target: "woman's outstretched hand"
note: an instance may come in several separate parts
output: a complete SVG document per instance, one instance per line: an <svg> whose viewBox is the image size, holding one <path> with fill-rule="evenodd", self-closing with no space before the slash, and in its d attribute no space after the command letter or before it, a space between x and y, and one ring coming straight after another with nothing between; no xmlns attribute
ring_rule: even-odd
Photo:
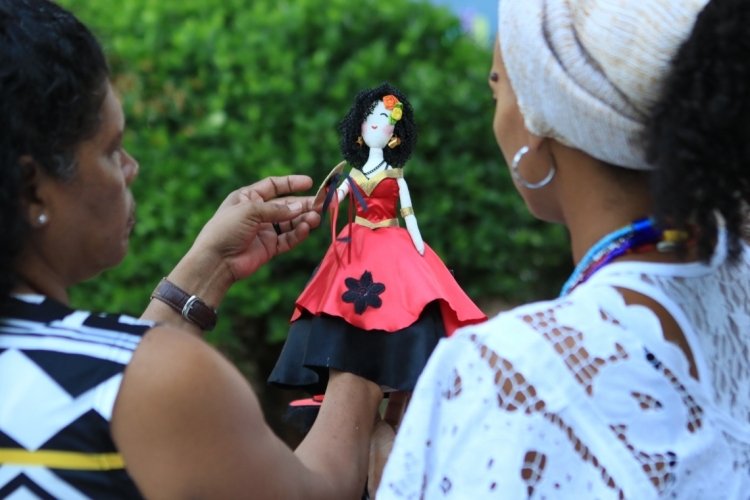
<svg viewBox="0 0 750 500"><path fill-rule="evenodd" d="M300 174L281 177L270 177L232 192L221 205L199 234L190 250L168 276L169 281L189 294L197 296L212 308L217 309L232 284L250 275L276 255L292 249L306 239L311 229L320 224L320 216L312 209L313 197L298 197L293 194L310 189L313 180ZM143 315L143 319L166 323L198 334L202 333L196 325L182 318L180 313L158 300L152 300ZM272 223L278 223L279 235Z"/></svg>
<svg viewBox="0 0 750 500"><path fill-rule="evenodd" d="M320 216L312 209L313 197L285 196L310 189L312 181L308 176L291 175L283 177L269 177L249 186L236 190L228 196L200 233L191 251L210 253L227 268L232 282L240 280L250 275L276 255L290 250L306 239L310 230L320 224ZM276 231L272 223L279 223L280 236Z"/></svg>

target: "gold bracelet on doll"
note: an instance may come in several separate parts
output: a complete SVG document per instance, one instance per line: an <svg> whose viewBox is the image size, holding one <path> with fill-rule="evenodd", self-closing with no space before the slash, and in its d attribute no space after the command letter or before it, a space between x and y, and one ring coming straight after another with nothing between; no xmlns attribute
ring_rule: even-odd
<svg viewBox="0 0 750 500"><path fill-rule="evenodd" d="M405 207L401 208L400 213L403 218L404 218L409 215L414 215L414 212L413 207L409 206L411 207Z"/></svg>

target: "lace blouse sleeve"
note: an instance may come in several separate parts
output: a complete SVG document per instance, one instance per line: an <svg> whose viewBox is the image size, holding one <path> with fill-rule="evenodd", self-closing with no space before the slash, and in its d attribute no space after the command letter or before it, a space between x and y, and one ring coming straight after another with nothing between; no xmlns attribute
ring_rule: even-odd
<svg viewBox="0 0 750 500"><path fill-rule="evenodd" d="M679 454L705 440L705 434L697 441L694 436L702 427L701 409L685 387L675 386L676 374L681 365L671 371L650 352L638 336L628 334L623 324L593 302L581 308L559 303L505 313L488 322L464 330L438 346L417 385L378 491L378 499L485 498L659 498L673 487ZM659 329L654 315L639 314L630 324L640 331ZM619 296L612 290L603 294L616 301ZM675 361L666 353L664 359Z"/></svg>

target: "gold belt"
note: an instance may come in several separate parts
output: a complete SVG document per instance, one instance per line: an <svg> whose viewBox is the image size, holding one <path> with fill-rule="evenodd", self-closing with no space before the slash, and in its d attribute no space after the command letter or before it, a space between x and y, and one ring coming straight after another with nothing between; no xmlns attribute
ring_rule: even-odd
<svg viewBox="0 0 750 500"><path fill-rule="evenodd" d="M55 469L94 470L103 470L124 469L124 463L122 457L119 453L93 454L74 452L37 450L39 451L29 451L21 449L6 449L0 448L0 465L40 466Z"/></svg>
<svg viewBox="0 0 750 500"><path fill-rule="evenodd" d="M388 227L399 227L399 223L397 218L389 219L384 220L376 223L373 223L362 217L356 216L354 222L370 229L376 229Z"/></svg>

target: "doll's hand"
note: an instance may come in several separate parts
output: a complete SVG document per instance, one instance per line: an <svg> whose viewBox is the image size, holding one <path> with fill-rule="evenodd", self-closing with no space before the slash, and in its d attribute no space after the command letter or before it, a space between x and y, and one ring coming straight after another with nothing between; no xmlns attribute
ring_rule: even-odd
<svg viewBox="0 0 750 500"><path fill-rule="evenodd" d="M330 190L335 187L331 186L326 189L326 197L330 196L330 201L328 207L329 212L334 206L339 204L345 196L343 193L341 188L335 188L335 191L335 195L330 195ZM317 208L319 207L314 207Z"/></svg>
<svg viewBox="0 0 750 500"><path fill-rule="evenodd" d="M425 248L424 243L420 232L417 224L416 217L412 214L405 216L404 220L408 231L416 248L420 255L424 256Z"/></svg>

